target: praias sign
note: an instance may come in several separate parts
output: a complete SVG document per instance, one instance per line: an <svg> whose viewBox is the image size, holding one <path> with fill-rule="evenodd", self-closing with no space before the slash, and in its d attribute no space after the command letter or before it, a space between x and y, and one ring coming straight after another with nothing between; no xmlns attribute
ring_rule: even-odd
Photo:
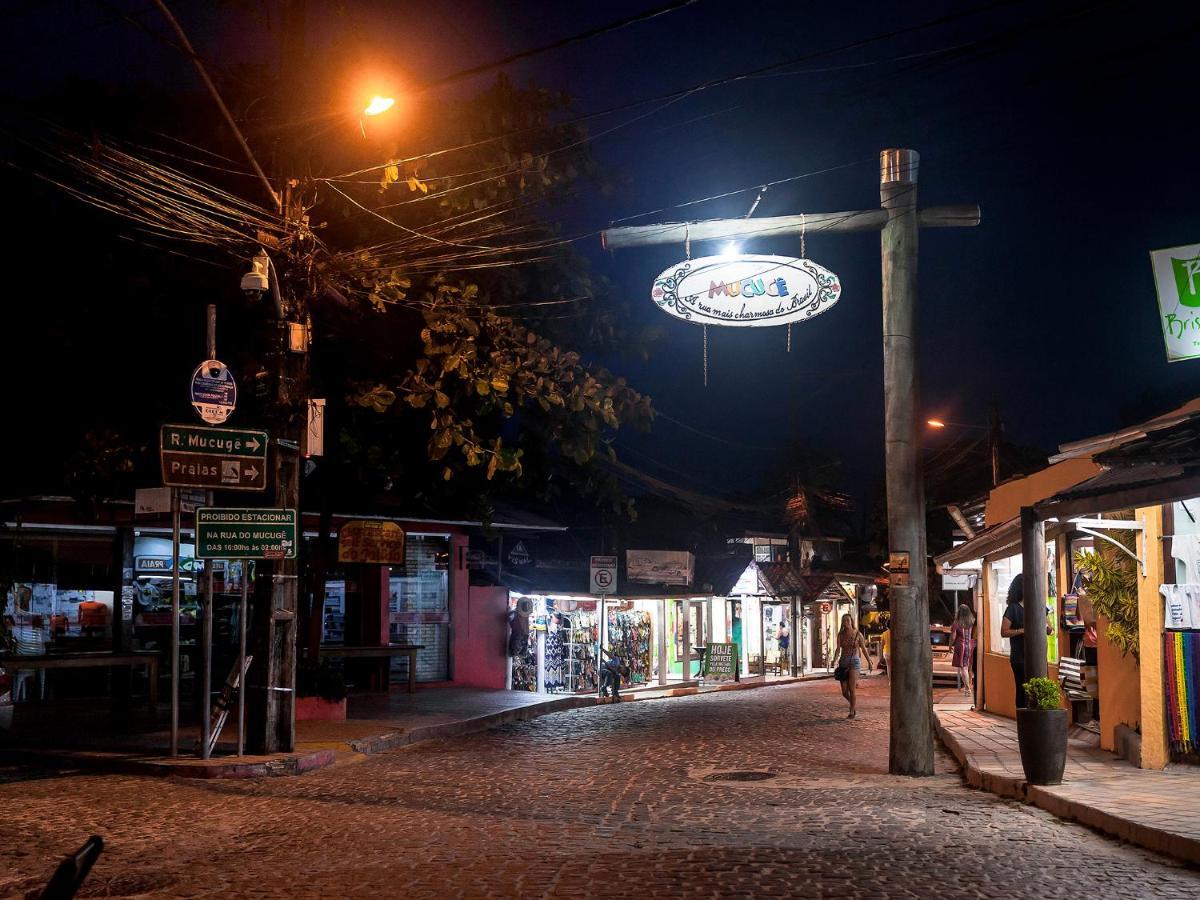
<svg viewBox="0 0 1200 900"><path fill-rule="evenodd" d="M663 311L674 317L699 324L746 327L784 325L808 320L834 306L842 293L837 275L810 260L766 255L744 255L735 257L721 256L704 257L679 263L660 274L654 281L651 298Z"/></svg>

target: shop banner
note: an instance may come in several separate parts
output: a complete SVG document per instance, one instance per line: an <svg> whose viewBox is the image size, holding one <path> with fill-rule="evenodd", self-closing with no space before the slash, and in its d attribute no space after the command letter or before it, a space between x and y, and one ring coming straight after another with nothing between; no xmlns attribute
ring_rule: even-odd
<svg viewBox="0 0 1200 900"><path fill-rule="evenodd" d="M738 679L737 663L738 659L738 645L734 643L709 643L705 658L704 675L705 679Z"/></svg>
<svg viewBox="0 0 1200 900"><path fill-rule="evenodd" d="M385 564L404 564L406 560L406 532L393 521L355 520L344 524L338 532L338 561L344 563Z"/></svg>
<svg viewBox="0 0 1200 900"><path fill-rule="evenodd" d="M679 585L686 586L692 583L695 559L693 553L682 551L635 550L628 550L626 563L627 579L632 582L668 585Z"/></svg>
<svg viewBox="0 0 1200 900"><path fill-rule="evenodd" d="M1200 358L1200 244L1181 246L1154 251L1150 254L1157 292L1160 318L1169 362Z"/></svg>

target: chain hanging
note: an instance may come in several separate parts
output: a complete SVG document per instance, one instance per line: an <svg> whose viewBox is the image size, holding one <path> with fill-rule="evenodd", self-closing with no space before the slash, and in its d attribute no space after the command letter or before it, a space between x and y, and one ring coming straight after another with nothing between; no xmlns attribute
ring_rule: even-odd
<svg viewBox="0 0 1200 900"><path fill-rule="evenodd" d="M806 259L806 215L801 213L800 257ZM791 349L791 323L789 322L786 327L787 329L787 352L790 353Z"/></svg>
<svg viewBox="0 0 1200 900"><path fill-rule="evenodd" d="M707 324L702 324L703 338L703 385L707 388L708 380L708 337ZM685 260L691 261L690 231L690 225L685 223Z"/></svg>

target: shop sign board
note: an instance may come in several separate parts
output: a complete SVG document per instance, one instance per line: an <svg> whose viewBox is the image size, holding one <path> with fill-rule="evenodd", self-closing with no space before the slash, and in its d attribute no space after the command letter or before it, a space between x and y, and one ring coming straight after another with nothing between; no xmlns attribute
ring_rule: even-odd
<svg viewBox="0 0 1200 900"><path fill-rule="evenodd" d="M253 509L237 508L203 508L196 511L195 532L196 536L195 551L196 558L251 559L279 559L296 557L298 542L298 517L295 509L264 508Z"/></svg>
<svg viewBox="0 0 1200 900"><path fill-rule="evenodd" d="M202 420L209 424L218 425L224 423L233 412L236 406L237 396L236 382L231 372L225 364L215 359L209 359L201 363L193 373L190 384L190 393L192 405Z"/></svg>
<svg viewBox="0 0 1200 900"><path fill-rule="evenodd" d="M1150 255L1157 292L1160 318L1169 362L1200 358L1200 243L1152 251Z"/></svg>
<svg viewBox="0 0 1200 900"><path fill-rule="evenodd" d="M704 674L705 679L737 679L738 675L737 667L738 653L738 645L734 643L709 643L705 657Z"/></svg>
<svg viewBox="0 0 1200 900"><path fill-rule="evenodd" d="M973 573L969 572L944 572L942 576L942 590L947 591L965 591L971 589L971 578Z"/></svg>
<svg viewBox="0 0 1200 900"><path fill-rule="evenodd" d="M601 556L593 555L590 559L590 594L608 595L616 592L617 574L617 556Z"/></svg>
<svg viewBox="0 0 1200 900"><path fill-rule="evenodd" d="M163 481L168 486L260 491L266 488L268 435L264 431L167 424L162 426L160 433L160 459Z"/></svg>
<svg viewBox="0 0 1200 900"><path fill-rule="evenodd" d="M405 564L405 547L406 535L403 529L393 521L355 520L344 524L338 532L338 561L345 563L384 564Z"/></svg>
<svg viewBox="0 0 1200 900"><path fill-rule="evenodd" d="M909 582L909 568L910 554L906 551L892 551L889 555L888 569L890 585L895 586L907 586Z"/></svg>
<svg viewBox="0 0 1200 900"><path fill-rule="evenodd" d="M642 583L686 586L691 584L694 574L694 554L683 551L627 550L626 568L628 581Z"/></svg>
<svg viewBox="0 0 1200 900"><path fill-rule="evenodd" d="M468 569L473 570L479 570L484 568L485 564L485 555L483 550L467 550L465 554L465 562Z"/></svg>
<svg viewBox="0 0 1200 900"><path fill-rule="evenodd" d="M173 489L169 487L135 489L135 516L149 516L172 513L171 493ZM196 489L179 489L180 512L186 515L190 515L207 502L207 491Z"/></svg>
<svg viewBox="0 0 1200 900"><path fill-rule="evenodd" d="M698 324L746 327L783 325L807 321L833 307L840 297L841 285L838 276L808 259L754 254L730 256L712 256L683 261L662 272L652 284L652 301L664 312L674 317Z"/></svg>
<svg viewBox="0 0 1200 900"><path fill-rule="evenodd" d="M508 551L506 555L506 566L517 568L522 568L534 566L536 562L532 543L527 539L520 539Z"/></svg>

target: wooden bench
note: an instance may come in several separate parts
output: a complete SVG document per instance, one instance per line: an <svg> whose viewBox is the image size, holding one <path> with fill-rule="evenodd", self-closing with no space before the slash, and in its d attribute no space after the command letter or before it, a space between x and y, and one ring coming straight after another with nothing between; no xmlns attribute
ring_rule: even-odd
<svg viewBox="0 0 1200 900"><path fill-rule="evenodd" d="M376 659L381 660L380 670L377 674L378 683L371 686L375 689L385 691L390 690L390 664L393 657L406 654L409 660L407 689L410 694L415 693L416 677L417 651L424 649L424 645L387 644L381 645L348 646L344 645L322 645L319 654L321 658L368 659Z"/></svg>
<svg viewBox="0 0 1200 900"><path fill-rule="evenodd" d="M1087 691L1083 680L1082 669L1084 661L1078 658L1066 657L1061 657L1059 661L1059 682L1071 705L1073 718L1076 723L1091 720L1092 697Z"/></svg>

